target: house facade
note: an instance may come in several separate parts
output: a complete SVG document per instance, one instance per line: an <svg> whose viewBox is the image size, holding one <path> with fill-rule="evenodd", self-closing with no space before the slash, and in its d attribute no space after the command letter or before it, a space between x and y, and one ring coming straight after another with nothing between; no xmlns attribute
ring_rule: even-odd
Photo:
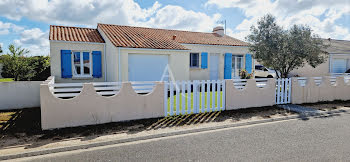
<svg viewBox="0 0 350 162"><path fill-rule="evenodd" d="M324 44L329 45L329 46L325 51L329 52L327 59L324 63L319 65L315 68L314 68L307 64L304 67L296 69L292 71L291 70L290 76L312 77L327 76L342 75L350 69L350 41L342 40L324 39Z"/></svg>
<svg viewBox="0 0 350 162"><path fill-rule="evenodd" d="M57 82L101 82L105 81L109 82L122 81L155 81L171 79L180 80L206 80L229 79L239 77L239 73L242 69L246 69L249 73L253 73L253 65L252 56L248 51L247 43L225 35L222 27L218 27L214 28L212 33L195 32L185 31L136 27L105 24L98 24L97 29L60 26L50 25L50 39L51 75L55 76ZM164 77L163 73L169 75L169 77Z"/></svg>

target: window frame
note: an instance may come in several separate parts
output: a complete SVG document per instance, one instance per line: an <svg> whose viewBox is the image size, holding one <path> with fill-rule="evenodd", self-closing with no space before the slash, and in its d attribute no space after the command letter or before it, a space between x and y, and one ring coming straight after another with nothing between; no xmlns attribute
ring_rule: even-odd
<svg viewBox="0 0 350 162"><path fill-rule="evenodd" d="M91 51L85 50L73 50L71 51L72 63L72 77L75 78L90 78L94 77L92 76L93 72L92 65L92 51L90 50ZM89 54L89 65L90 71L89 69L89 74L85 74L84 71L83 71L81 70L81 74L75 74L75 69L76 71L74 61L74 52L80 52L80 69L82 69L84 70L84 65L83 54L84 52L88 52Z"/></svg>
<svg viewBox="0 0 350 162"><path fill-rule="evenodd" d="M231 71L232 78L235 78L240 77L240 73L242 70L244 66L244 55L236 54L232 54L232 63L231 68L232 66L232 73ZM238 73L236 77L236 69L238 69ZM239 63L238 60L238 59L240 59ZM237 65L240 64L240 67Z"/></svg>
<svg viewBox="0 0 350 162"><path fill-rule="evenodd" d="M190 68L200 68L200 53L198 52L191 52L190 55ZM197 66L193 66L192 62L193 58L192 59L193 54L196 54L198 57L197 62Z"/></svg>

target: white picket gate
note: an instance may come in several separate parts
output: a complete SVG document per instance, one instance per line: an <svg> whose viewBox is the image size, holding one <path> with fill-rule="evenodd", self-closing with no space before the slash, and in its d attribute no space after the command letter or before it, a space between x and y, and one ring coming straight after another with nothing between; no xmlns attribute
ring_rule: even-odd
<svg viewBox="0 0 350 162"><path fill-rule="evenodd" d="M286 104L291 103L291 78L280 78L276 79L276 104Z"/></svg>
<svg viewBox="0 0 350 162"><path fill-rule="evenodd" d="M181 115L188 114L194 114L207 112L211 112L225 110L225 80L210 80L204 81L195 80L193 81L186 81L166 82L164 89L164 104L165 116Z"/></svg>

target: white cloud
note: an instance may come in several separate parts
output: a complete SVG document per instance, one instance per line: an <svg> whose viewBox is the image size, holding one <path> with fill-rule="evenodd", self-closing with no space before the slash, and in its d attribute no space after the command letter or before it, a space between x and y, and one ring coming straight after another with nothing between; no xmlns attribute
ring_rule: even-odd
<svg viewBox="0 0 350 162"><path fill-rule="evenodd" d="M104 23L126 25L150 27L176 29L210 32L216 24L216 21L220 18L220 14L208 15L202 12L197 12L184 9L183 7L170 5L162 6L159 2L155 2L150 8L141 8L140 5L132 0L47 0L0 0L0 15L9 19L18 21L25 17L31 20L52 24L93 27L95 28L97 23ZM15 43L31 50L31 53L35 55L40 54L47 54L49 51L48 32L44 32L37 28L24 30L20 35L22 37L13 41ZM8 27L2 30L0 23L0 34L6 34L10 32ZM21 31L24 29L13 25L12 30L15 31Z"/></svg>
<svg viewBox="0 0 350 162"><path fill-rule="evenodd" d="M219 13L212 16L209 16L204 13L185 10L184 8L177 6L168 5L158 10L154 17L150 18L151 19L143 24L146 26L161 28L177 29L193 31L211 31L216 24L216 22L220 17Z"/></svg>
<svg viewBox="0 0 350 162"><path fill-rule="evenodd" d="M256 25L257 20L262 16L269 13L277 17L277 22L285 28L287 28L294 24L301 24L310 26L314 31L316 33L325 38L346 39L350 39L350 34L349 27L342 26L334 22L345 15L350 14L350 0L334 0L330 1L316 0L301 0L297 1L283 0L269 1L271 0L261 0L257 1L253 0L208 0L205 5L210 7L215 6L219 8L237 8L241 10L247 18L234 28L234 31L227 31L233 36L238 36L242 39L249 34L249 30L252 25Z"/></svg>
<svg viewBox="0 0 350 162"><path fill-rule="evenodd" d="M48 31L44 32L38 28L32 28L34 29L29 29L25 30L20 34L22 38L14 40L14 43L19 46L21 46L30 50L30 54L33 55L45 55L49 54L49 48Z"/></svg>
<svg viewBox="0 0 350 162"><path fill-rule="evenodd" d="M0 35L6 35L10 33L11 32L19 32L24 29L23 27L15 25L16 24L9 23L5 23L1 21L0 22Z"/></svg>
<svg viewBox="0 0 350 162"><path fill-rule="evenodd" d="M10 19L19 20L24 17L34 20L54 24L71 25L75 26L79 25L92 27L96 27L96 23L105 23L154 27L160 27L178 29L187 29L199 31L210 31L215 24L215 21L221 16L217 14L210 16L204 13L187 10L179 6L171 6L173 5L162 6L157 0L150 8L141 8L140 5L132 0L49 0L51 1L45 0L3 0L0 4L0 15L4 16ZM7 10L8 6L15 6L11 10ZM157 22L163 23L158 25Z"/></svg>

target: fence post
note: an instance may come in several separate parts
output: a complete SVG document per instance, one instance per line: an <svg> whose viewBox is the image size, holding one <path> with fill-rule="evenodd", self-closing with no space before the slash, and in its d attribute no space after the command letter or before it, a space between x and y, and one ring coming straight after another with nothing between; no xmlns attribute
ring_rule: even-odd
<svg viewBox="0 0 350 162"><path fill-rule="evenodd" d="M210 80L207 80L206 93L207 91L207 104L206 102L207 108L207 112L210 112L210 96L211 92L210 89Z"/></svg>
<svg viewBox="0 0 350 162"><path fill-rule="evenodd" d="M185 81L182 81L182 86L181 90L182 94L182 115L186 114L185 113L185 106L186 102L184 101L186 101L185 96Z"/></svg>
<svg viewBox="0 0 350 162"><path fill-rule="evenodd" d="M179 97L180 93L179 88L179 81L174 82L176 83L176 87L175 85L176 91L176 115L179 115L180 113L180 106Z"/></svg>
<svg viewBox="0 0 350 162"><path fill-rule="evenodd" d="M165 114L164 114L166 118L168 115L168 83L167 82L163 82L164 84L164 110Z"/></svg>
<svg viewBox="0 0 350 162"><path fill-rule="evenodd" d="M170 111L169 109L170 113L170 116L174 115L173 114L173 99L174 101L173 95L174 91L173 86L174 82L169 82L170 84Z"/></svg>

